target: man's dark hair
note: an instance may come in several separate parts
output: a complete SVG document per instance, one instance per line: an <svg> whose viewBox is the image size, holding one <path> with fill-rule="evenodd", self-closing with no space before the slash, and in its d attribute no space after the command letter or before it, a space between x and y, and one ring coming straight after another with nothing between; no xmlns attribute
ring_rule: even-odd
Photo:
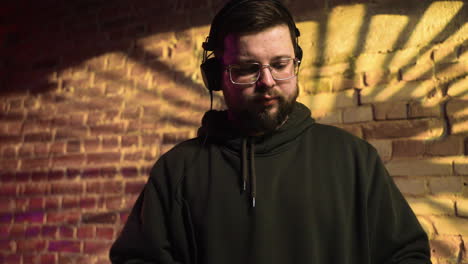
<svg viewBox="0 0 468 264"><path fill-rule="evenodd" d="M297 45L297 38L299 33L296 27L292 16L283 4L277 0L231 0L220 10L213 20L211 27L210 34L206 50L211 50L220 55L224 50L224 40L227 35L232 34L247 34L260 32L271 27L284 24L288 26L290 33L292 42L295 49L296 56L298 56Z"/></svg>

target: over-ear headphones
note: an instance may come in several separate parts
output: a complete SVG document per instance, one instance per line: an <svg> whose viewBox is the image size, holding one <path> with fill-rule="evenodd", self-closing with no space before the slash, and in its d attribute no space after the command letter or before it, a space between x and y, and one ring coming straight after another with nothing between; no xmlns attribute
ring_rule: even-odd
<svg viewBox="0 0 468 264"><path fill-rule="evenodd" d="M215 91L221 91L221 86L222 66L218 58L214 58L214 52L216 48L219 31L222 25L223 19L229 15L235 8L249 1L271 1L287 15L288 19L288 28L294 28L295 40L295 55L300 61L302 58L303 52L298 43L298 38L300 35L300 31L296 26L290 13L279 0L242 0L236 1L232 0L222 8L214 18L211 26L209 35L206 39L206 41L202 43L203 53L203 59L200 67L204 83L206 87L210 92Z"/></svg>

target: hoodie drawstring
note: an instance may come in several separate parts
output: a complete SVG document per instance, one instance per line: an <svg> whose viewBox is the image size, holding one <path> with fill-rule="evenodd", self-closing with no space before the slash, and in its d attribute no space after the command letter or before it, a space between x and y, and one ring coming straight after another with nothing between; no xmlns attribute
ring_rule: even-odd
<svg viewBox="0 0 468 264"><path fill-rule="evenodd" d="M247 179L247 175L250 171L250 191L252 202L252 207L255 207L256 199L256 178L255 161L254 156L255 158L255 150L253 140L245 138L243 138L242 143L242 179L243 185L241 190L246 191ZM247 161L248 163L247 154L247 140L249 144L250 156L250 165L248 169Z"/></svg>

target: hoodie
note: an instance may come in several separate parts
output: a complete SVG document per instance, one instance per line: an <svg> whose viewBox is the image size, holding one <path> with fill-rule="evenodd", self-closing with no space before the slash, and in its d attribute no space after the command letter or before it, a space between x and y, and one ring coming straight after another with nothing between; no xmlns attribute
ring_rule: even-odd
<svg viewBox="0 0 468 264"><path fill-rule="evenodd" d="M345 264L398 263L414 264L431 263L427 237L407 203L392 181L373 147L364 141L337 128L315 123L308 108L297 102L285 125L271 133L254 137L245 137L227 121L227 113L223 111L210 111L205 114L197 138L180 143L158 160L120 235L111 248L110 257L113 263L133 263L235 264L336 263Z"/></svg>

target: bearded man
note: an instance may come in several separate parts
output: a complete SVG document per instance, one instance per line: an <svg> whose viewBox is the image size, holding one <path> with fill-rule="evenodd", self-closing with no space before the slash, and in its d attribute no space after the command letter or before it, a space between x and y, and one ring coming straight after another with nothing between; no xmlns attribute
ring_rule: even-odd
<svg viewBox="0 0 468 264"><path fill-rule="evenodd" d="M198 137L179 144L160 158L152 169L149 180L136 203L121 234L112 247L110 256L113 263L147 263L170 264L180 263L217 264L283 264L298 263L341 264L430 263L428 240L417 219L389 176L374 148L368 143L337 128L315 123L308 108L296 101L298 94L297 76L303 53L298 43L299 32L289 11L277 0L241 0L229 2L214 18L208 39L203 45L206 52L201 67L206 86L211 91L222 90L227 107L227 111L209 111L204 116Z"/></svg>

